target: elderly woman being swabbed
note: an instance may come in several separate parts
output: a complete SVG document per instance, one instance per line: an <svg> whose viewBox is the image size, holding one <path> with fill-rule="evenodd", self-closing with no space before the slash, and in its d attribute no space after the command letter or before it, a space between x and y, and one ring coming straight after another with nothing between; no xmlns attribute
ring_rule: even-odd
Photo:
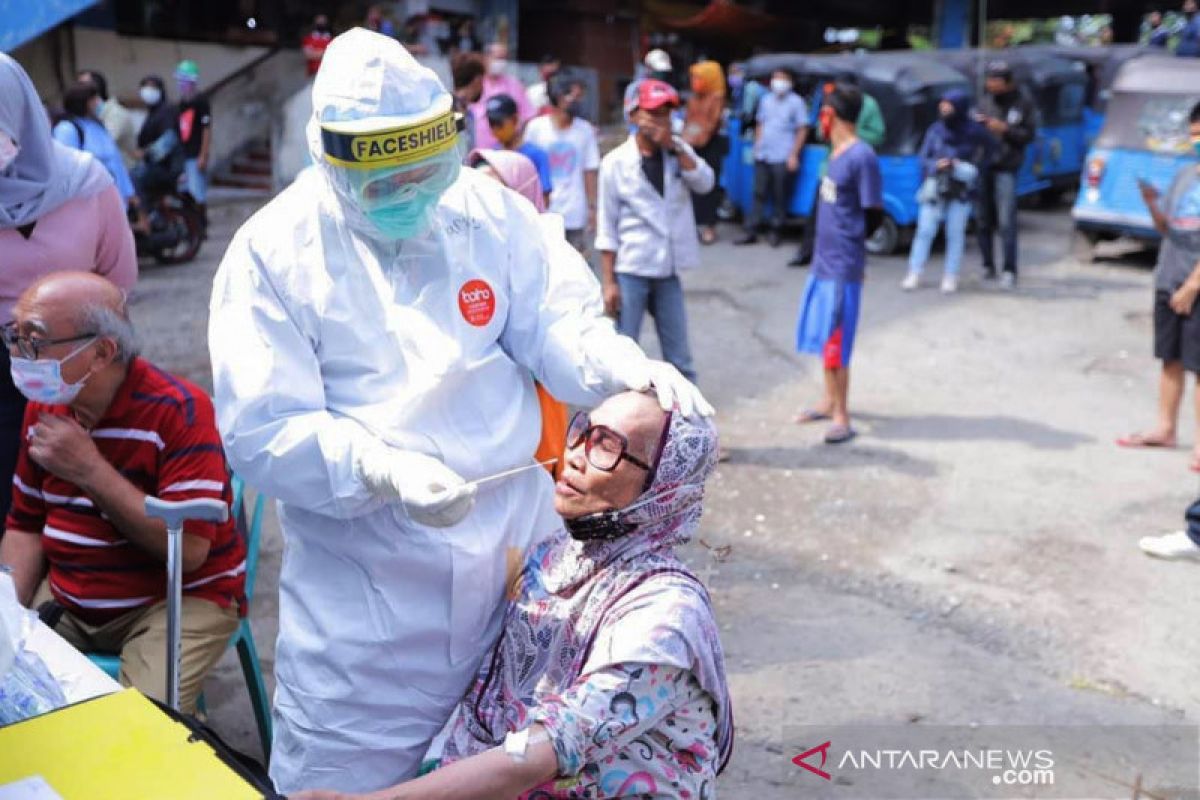
<svg viewBox="0 0 1200 800"><path fill-rule="evenodd" d="M589 414L576 414L569 427L563 474L556 485L555 503L566 529L533 550L513 590L502 636L430 754L440 768L418 779L361 797L369 800L523 798L530 800L637 798L706 800L716 796L715 779L730 757L734 729L722 653L710 601L702 583L677 559L673 548L691 538L701 516L704 485L716 462L717 436L710 422L663 411L651 396L629 392L612 397ZM299 794L297 800L343 800L349 797L333 790Z"/></svg>

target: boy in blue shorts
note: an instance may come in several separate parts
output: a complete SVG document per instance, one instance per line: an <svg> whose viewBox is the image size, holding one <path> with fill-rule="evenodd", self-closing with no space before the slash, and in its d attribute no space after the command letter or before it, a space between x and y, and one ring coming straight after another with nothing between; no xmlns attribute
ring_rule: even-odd
<svg viewBox="0 0 1200 800"><path fill-rule="evenodd" d="M821 180L813 266L801 302L797 334L797 350L822 356L824 365L825 396L819 405L801 412L797 422L832 420L823 440L830 445L848 442L856 435L848 413L849 366L853 348L866 263L865 241L883 220L881 180L877 158L872 148L856 136L856 122L862 107L862 93L857 87L840 82L826 97L819 118L823 136L832 146L827 173Z"/></svg>

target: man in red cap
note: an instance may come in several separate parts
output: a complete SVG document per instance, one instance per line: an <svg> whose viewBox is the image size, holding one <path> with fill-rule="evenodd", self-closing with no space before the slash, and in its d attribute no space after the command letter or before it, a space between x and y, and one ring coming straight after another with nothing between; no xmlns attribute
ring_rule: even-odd
<svg viewBox="0 0 1200 800"><path fill-rule="evenodd" d="M664 359L695 382L696 375L688 342L684 297L678 271L699 266L699 244L692 214L692 193L705 194L714 185L714 170L671 130L671 112L681 104L673 87L659 80L647 79L641 82L626 111L636 131L628 140L604 157L600 165L596 249L600 251L605 305L609 314L616 316L618 331L637 341L643 317L647 311L653 316Z"/></svg>

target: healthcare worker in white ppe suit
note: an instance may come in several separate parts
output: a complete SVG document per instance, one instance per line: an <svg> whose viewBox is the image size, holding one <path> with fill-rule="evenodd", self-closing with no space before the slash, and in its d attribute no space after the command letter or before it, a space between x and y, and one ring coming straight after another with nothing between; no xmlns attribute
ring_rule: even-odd
<svg viewBox="0 0 1200 800"><path fill-rule="evenodd" d="M281 578L271 775L281 793L312 786L363 793L415 776L421 758L498 635L503 594L526 549L556 529L550 477L539 468L473 487L472 480L532 462L541 427L533 377L564 402L589 406L624 388L658 391L659 400L686 413L713 413L698 391L667 364L650 360L603 316L598 284L580 258L547 233L531 203L486 176L464 169L450 93L394 39L356 28L332 40L315 80L308 138L314 165L238 230L214 282L209 333L217 411L228 459L249 484L277 499L285 546Z"/></svg>

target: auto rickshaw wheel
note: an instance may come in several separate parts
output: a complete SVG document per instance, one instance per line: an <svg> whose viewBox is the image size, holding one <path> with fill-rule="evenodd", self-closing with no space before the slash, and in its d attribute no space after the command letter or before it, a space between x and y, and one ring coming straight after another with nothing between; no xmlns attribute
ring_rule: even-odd
<svg viewBox="0 0 1200 800"><path fill-rule="evenodd" d="M897 251L900 241L900 231L898 225L890 216L885 214L882 222L875 232L866 242L866 250L873 255L890 255Z"/></svg>

